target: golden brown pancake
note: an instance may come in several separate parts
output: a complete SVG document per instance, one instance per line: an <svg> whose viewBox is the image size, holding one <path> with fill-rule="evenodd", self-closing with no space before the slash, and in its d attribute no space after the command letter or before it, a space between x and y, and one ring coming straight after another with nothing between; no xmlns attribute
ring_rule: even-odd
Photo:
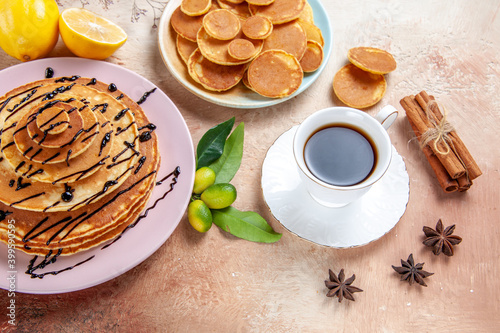
<svg viewBox="0 0 500 333"><path fill-rule="evenodd" d="M261 6L265 6L269 5L275 1L276 0L247 0L247 3L252 5Z"/></svg>
<svg viewBox="0 0 500 333"><path fill-rule="evenodd" d="M377 48L369 47L358 47L348 50L348 58L350 61L352 63L363 70L375 74L386 74L390 72L395 70L397 66L396 62L392 55L388 52Z"/></svg>
<svg viewBox="0 0 500 333"><path fill-rule="evenodd" d="M242 78L245 71L245 65L230 66L218 65L206 59L198 49L191 55L188 64L190 69L189 73L197 78L194 80L203 85L206 89L214 91L225 91L235 86Z"/></svg>
<svg viewBox="0 0 500 333"><path fill-rule="evenodd" d="M178 53L181 58L184 62L186 65L190 55L198 48L197 43L191 41L179 35L177 35L176 40L176 45Z"/></svg>
<svg viewBox="0 0 500 333"><path fill-rule="evenodd" d="M253 90L264 96L274 98L286 97L292 94L299 88L303 78L303 74L302 69L297 59L292 55L282 50L269 50L261 53L254 59L248 68L248 81Z"/></svg>
<svg viewBox="0 0 500 333"><path fill-rule="evenodd" d="M253 43L248 40L244 39L234 39L229 43L228 48L228 52L230 56L236 59L241 60L245 60L251 58L255 56L257 51Z"/></svg>
<svg viewBox="0 0 500 333"><path fill-rule="evenodd" d="M245 36L254 39L264 39L268 37L272 32L273 28L273 24L269 19L262 16L257 15L249 18L244 22L242 26L242 30Z"/></svg>
<svg viewBox="0 0 500 333"><path fill-rule="evenodd" d="M285 24L275 25L271 34L264 42L263 51L274 49L283 50L295 56L299 60L301 59L307 46L307 40L305 31L297 21L293 21Z"/></svg>
<svg viewBox="0 0 500 333"><path fill-rule="evenodd" d="M306 1L304 8L301 13L299 17L299 19L301 19L309 23L314 24L314 16L312 8L310 4Z"/></svg>
<svg viewBox="0 0 500 333"><path fill-rule="evenodd" d="M234 38L239 32L241 28L240 20L237 15L234 14L228 10L222 9L211 11L211 12L204 16L203 21L203 26L206 32L212 37L216 39L223 40L229 40Z"/></svg>
<svg viewBox="0 0 500 333"><path fill-rule="evenodd" d="M343 67L335 74L333 82L333 88L336 95L342 102L351 107L358 108L365 108L374 105L382 98L385 93L386 87L386 82L383 75L374 74L364 71L352 64L348 64Z"/></svg>
<svg viewBox="0 0 500 333"><path fill-rule="evenodd" d="M202 26L203 16L189 16L182 12L179 6L172 14L170 22L174 30L181 36L193 42L196 42L197 32Z"/></svg>
<svg viewBox="0 0 500 333"><path fill-rule="evenodd" d="M212 3L212 0L182 0L180 7L182 12L185 14L189 16L197 16L202 15L208 12L211 7Z"/></svg>
<svg viewBox="0 0 500 333"><path fill-rule="evenodd" d="M223 9L226 9L230 11L238 16L243 18L245 19L251 16L247 2L242 2L238 4L236 3L232 3L226 0L217 0L218 5Z"/></svg>
<svg viewBox="0 0 500 333"><path fill-rule="evenodd" d="M306 0L276 0L269 5L265 6L248 5L249 9L252 15L260 15L269 18L273 24L282 24L296 19L299 17L305 6Z"/></svg>
<svg viewBox="0 0 500 333"><path fill-rule="evenodd" d="M107 84L88 78L61 78L40 80L17 88L0 98L0 124L2 135L9 131L14 138L25 131L25 136L20 141L32 140L30 144L34 147L29 153L20 152L15 142L0 153L1 188L2 196L0 204L0 240L6 242L7 219L16 220L16 247L30 254L44 255L51 251L62 251L61 255L68 255L82 251L112 239L129 224L137 219L141 211L145 206L154 186L160 161L157 139L154 131L156 127L150 123L139 105L117 89L109 89ZM31 151L57 148L43 146L44 140L33 140L27 129L31 124L48 136L61 136L60 140L67 141L64 133L72 128L72 112L83 113L90 112L95 115L96 123L92 126L97 132L87 131L82 122L74 122L84 130L70 140L67 146L76 150L87 141L93 142L76 156L67 155L64 160L54 163L38 164L30 159ZM22 167L13 167L5 156L8 151L24 158ZM34 177L53 173L62 178L51 182L41 182ZM31 165L31 171L41 166L42 170L28 179L29 173L23 170ZM72 167L78 170L75 175L64 176L64 172ZM79 169L87 161L99 161L86 169ZM12 122L19 122L27 119L27 126L15 127ZM50 126L62 121L68 126ZM87 138L82 145L80 137ZM16 203L12 198L20 198Z"/></svg>
<svg viewBox="0 0 500 333"><path fill-rule="evenodd" d="M298 19L297 21L302 27L306 33L307 40L312 40L318 42L323 48L324 46L324 41L321 30L315 25L306 21L302 19Z"/></svg>
<svg viewBox="0 0 500 333"><path fill-rule="evenodd" d="M306 50L303 56L300 61L301 66L304 72L314 72L320 67L323 60L323 50L322 46L318 43L314 41L308 41Z"/></svg>

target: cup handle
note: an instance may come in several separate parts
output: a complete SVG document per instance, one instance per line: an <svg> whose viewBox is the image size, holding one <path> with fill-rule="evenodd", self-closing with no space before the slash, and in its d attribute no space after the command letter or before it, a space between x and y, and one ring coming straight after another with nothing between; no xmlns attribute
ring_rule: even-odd
<svg viewBox="0 0 500 333"><path fill-rule="evenodd" d="M380 122L383 127L387 130L393 123L396 119L398 115L398 112L396 108L391 105L387 105L379 111L375 117L376 120Z"/></svg>

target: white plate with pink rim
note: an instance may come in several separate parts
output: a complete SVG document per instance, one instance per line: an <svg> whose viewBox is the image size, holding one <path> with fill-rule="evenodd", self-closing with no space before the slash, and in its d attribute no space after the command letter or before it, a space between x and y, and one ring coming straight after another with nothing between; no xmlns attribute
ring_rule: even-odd
<svg viewBox="0 0 500 333"><path fill-rule="evenodd" d="M264 199L274 217L288 230L299 237L317 244L335 248L347 248L365 245L385 235L396 225L404 213L409 199L409 178L404 161L393 146L391 163L385 175L361 198L341 208L330 208L317 203L309 194L301 181L293 155L293 137L298 126L295 126L281 135L269 149L263 162L261 183Z"/></svg>
<svg viewBox="0 0 500 333"><path fill-rule="evenodd" d="M168 239L179 223L188 205L194 180L194 150L190 134L184 119L175 105L161 89L155 89L141 106L151 122L155 124L160 148L162 159L156 180L166 179L161 185L155 187L146 209L151 208L145 218L141 219L137 225L123 234L121 238L109 246L102 245L75 255L57 257L56 261L35 272L41 279L26 273L29 263L34 257L17 250L14 261L8 262L8 248L4 243L0 243L0 288L8 290L14 287L16 292L39 294L50 294L76 291L97 285L123 274L149 257ZM118 88L137 102L147 92L157 87L145 78L127 69L107 62L76 58L47 58L13 66L0 71L0 96L14 88L33 81L45 78L45 70L49 67L54 70L54 77L79 75L83 77L95 78L106 83L115 83ZM35 265L44 259L36 258ZM61 272L54 275L50 272ZM173 189L169 191L171 184Z"/></svg>

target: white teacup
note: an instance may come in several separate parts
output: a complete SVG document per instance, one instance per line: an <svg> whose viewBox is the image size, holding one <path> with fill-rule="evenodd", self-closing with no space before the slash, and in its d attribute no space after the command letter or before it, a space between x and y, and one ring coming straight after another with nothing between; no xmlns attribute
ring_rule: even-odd
<svg viewBox="0 0 500 333"><path fill-rule="evenodd" d="M386 130L392 125L398 114L397 110L392 106L388 105L378 112L375 118L362 111L347 107L332 107L315 112L303 121L296 131L293 142L293 149L295 160L298 166L300 176L310 195L320 204L330 207L342 207L358 199L368 191L385 173L389 167L392 155L392 145ZM342 186L329 184L315 176L307 166L304 156L305 146L310 137L320 129L334 126L348 126L356 129L369 139L375 152L376 160L372 170L365 179L352 185Z"/></svg>

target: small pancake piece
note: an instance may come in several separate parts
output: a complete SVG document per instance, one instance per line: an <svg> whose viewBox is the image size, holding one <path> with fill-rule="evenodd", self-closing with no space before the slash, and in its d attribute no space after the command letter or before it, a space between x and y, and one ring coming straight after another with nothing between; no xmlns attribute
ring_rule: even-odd
<svg viewBox="0 0 500 333"><path fill-rule="evenodd" d="M307 39L305 31L297 21L293 21L285 24L275 25L271 34L264 42L263 51L274 49L283 50L293 55L299 60L302 58L307 46Z"/></svg>
<svg viewBox="0 0 500 333"><path fill-rule="evenodd" d="M178 53L181 58L184 62L186 64L187 64L189 57L197 48L197 43L191 41L179 35L177 35L176 40L176 45Z"/></svg>
<svg viewBox="0 0 500 333"><path fill-rule="evenodd" d="M347 64L336 73L333 82L333 89L338 98L345 104L354 108L365 108L373 105L380 101L383 96L384 96L386 88L386 82L383 75L369 73L359 68L352 64Z"/></svg>
<svg viewBox="0 0 500 333"><path fill-rule="evenodd" d="M282 24L296 19L299 17L305 6L306 0L276 0L267 6L263 6L249 5L249 9L252 15L260 15L269 18L273 24Z"/></svg>
<svg viewBox="0 0 500 333"><path fill-rule="evenodd" d="M255 92L255 91L251 86L248 80L248 70L246 71L245 72L241 81L244 85L246 87L251 90Z"/></svg>
<svg viewBox="0 0 500 333"><path fill-rule="evenodd" d="M187 15L190 16L199 16L204 14L208 12L211 7L212 3L212 0L182 0L180 7L182 12Z"/></svg>
<svg viewBox="0 0 500 333"><path fill-rule="evenodd" d="M251 58L255 56L257 51L253 43L248 40L239 38L231 41L228 46L228 51L229 55L236 59L241 60L245 60Z"/></svg>
<svg viewBox="0 0 500 333"><path fill-rule="evenodd" d="M314 17L312 8L310 4L306 0L306 3L299 17L299 19L301 19L309 23L314 24Z"/></svg>
<svg viewBox="0 0 500 333"><path fill-rule="evenodd" d="M349 50L347 55L349 60L356 66L364 70L374 74L386 74L390 72L395 70L397 66L396 62L392 55L388 52L377 48L369 47L357 47Z"/></svg>
<svg viewBox="0 0 500 333"><path fill-rule="evenodd" d="M250 38L255 39L265 39L271 35L273 28L273 24L268 18L258 15L248 18L242 25L242 31L244 35Z"/></svg>
<svg viewBox="0 0 500 333"><path fill-rule="evenodd" d="M308 40L312 40L318 42L323 48L324 46L324 39L321 31L317 26L306 21L301 19L296 20L302 27L306 33L307 39Z"/></svg>
<svg viewBox="0 0 500 333"><path fill-rule="evenodd" d="M243 64L249 62L252 58L243 60L239 60L234 58L230 55L228 51L228 47L231 41L218 40L212 37L202 27L198 33L197 43L198 41L198 47L205 58L217 64L229 66L234 65L238 65ZM261 51L264 43L262 40L253 40L249 39L250 42L254 44L254 46L257 50L256 55ZM242 38L247 39L240 30L236 38Z"/></svg>
<svg viewBox="0 0 500 333"><path fill-rule="evenodd" d="M210 12L204 16L203 21L203 26L206 32L212 37L216 39L223 40L230 40L236 37L240 30L241 26L240 19L234 14L228 10L224 9L218 9Z"/></svg>
<svg viewBox="0 0 500 333"><path fill-rule="evenodd" d="M187 39L191 41L196 42L197 31L202 27L203 16L189 16L185 14L181 11L180 6L172 12L171 20L171 24L173 28L178 34Z"/></svg>
<svg viewBox="0 0 500 333"><path fill-rule="evenodd" d="M317 70L321 65L324 56L323 49L321 45L315 41L307 41L307 47L305 52L303 56L300 61L301 66L304 72L313 72Z"/></svg>
<svg viewBox="0 0 500 333"><path fill-rule="evenodd" d="M225 0L228 2L234 4L240 4L246 1L244 0Z"/></svg>
<svg viewBox="0 0 500 333"><path fill-rule="evenodd" d="M226 9L230 11L234 14L245 19L251 16L247 2L242 2L238 4L229 2L228 0L217 0L218 5L223 9Z"/></svg>
<svg viewBox="0 0 500 333"><path fill-rule="evenodd" d="M191 73L196 76L198 81L205 88L212 91L225 91L233 87L240 82L245 71L245 65L231 66L225 66L216 64L206 59L201 53L199 49L190 56L188 64Z"/></svg>
<svg viewBox="0 0 500 333"><path fill-rule="evenodd" d="M252 62L248 68L248 81L253 90L263 96L267 97L276 98L287 97L294 93L301 85L303 77L303 71L298 61L293 55L281 50L269 50L259 54Z"/></svg>
<svg viewBox="0 0 500 333"><path fill-rule="evenodd" d="M269 5L275 1L276 0L247 0L247 3L251 5L261 6L265 6Z"/></svg>

